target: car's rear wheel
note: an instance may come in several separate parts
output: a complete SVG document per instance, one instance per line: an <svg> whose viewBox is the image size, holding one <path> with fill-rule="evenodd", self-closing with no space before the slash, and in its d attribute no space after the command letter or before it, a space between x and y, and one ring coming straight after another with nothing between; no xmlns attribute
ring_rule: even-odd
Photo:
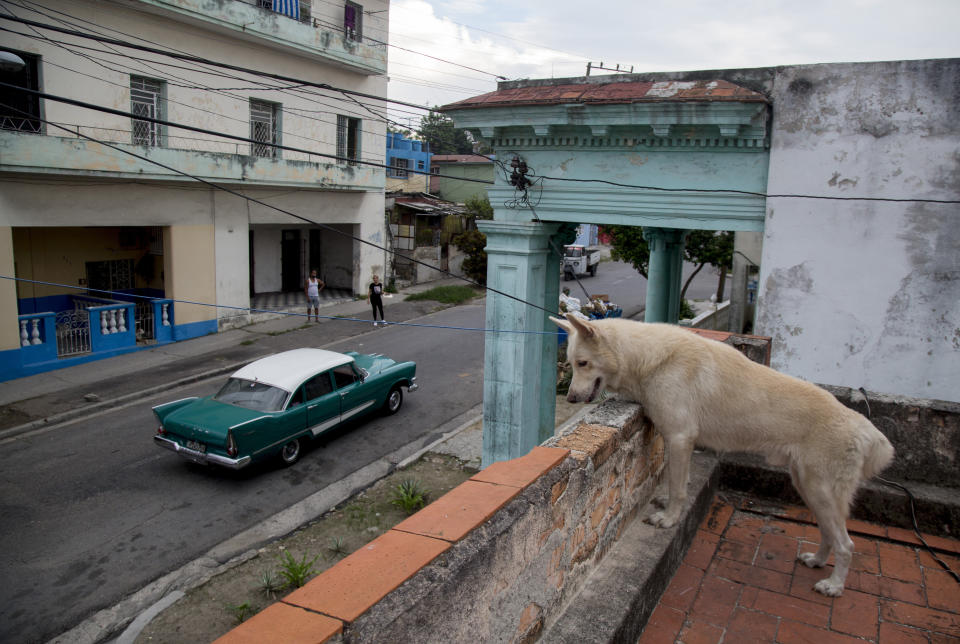
<svg viewBox="0 0 960 644"><path fill-rule="evenodd" d="M300 440L295 438L284 444L280 452L280 457L284 465L288 466L292 465L298 461L301 453L301 445Z"/></svg>
<svg viewBox="0 0 960 644"><path fill-rule="evenodd" d="M397 413L402 406L403 398L402 388L399 385L392 388L388 396L384 405L384 410L386 414L391 415Z"/></svg>

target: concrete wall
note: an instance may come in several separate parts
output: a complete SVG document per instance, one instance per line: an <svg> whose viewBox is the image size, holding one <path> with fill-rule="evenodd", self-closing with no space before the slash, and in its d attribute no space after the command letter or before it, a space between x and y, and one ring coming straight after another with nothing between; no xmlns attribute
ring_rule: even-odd
<svg viewBox="0 0 960 644"><path fill-rule="evenodd" d="M756 333L774 337L773 367L811 381L924 398L960 401L960 228L957 224L958 204L846 201L768 198ZM960 59L941 60L801 66L778 69L772 91L774 110L768 193L902 199L960 200Z"/></svg>
<svg viewBox="0 0 960 644"><path fill-rule="evenodd" d="M214 256L208 250L214 246L214 226L171 226L164 229L164 248L169 249L164 256L165 293L168 298L193 302L208 303L216 301L216 272ZM176 302L174 306L176 325L185 325L217 319L217 307Z"/></svg>
<svg viewBox="0 0 960 644"><path fill-rule="evenodd" d="M13 258L13 250L12 229L7 226L0 226L0 274L12 278L15 274L15 270ZM5 316L0 325L0 352L17 350L21 347L20 331L16 318L12 316ZM0 309L17 311L17 289L16 282L6 279L0 279Z"/></svg>

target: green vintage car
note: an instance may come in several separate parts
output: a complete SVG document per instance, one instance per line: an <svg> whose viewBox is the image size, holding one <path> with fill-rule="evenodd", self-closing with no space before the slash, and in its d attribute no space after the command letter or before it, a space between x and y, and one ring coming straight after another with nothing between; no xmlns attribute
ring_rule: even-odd
<svg viewBox="0 0 960 644"><path fill-rule="evenodd" d="M154 443L196 463L211 464L237 469L273 456L279 456L285 465L291 465L299 459L303 442L347 421L380 409L387 414L395 414L403 403L403 387L409 392L417 390L415 362L398 362L378 354L338 353L321 349L303 348L280 353L257 360L235 372L215 396L187 398L156 406L153 410L160 424L154 439Z"/></svg>

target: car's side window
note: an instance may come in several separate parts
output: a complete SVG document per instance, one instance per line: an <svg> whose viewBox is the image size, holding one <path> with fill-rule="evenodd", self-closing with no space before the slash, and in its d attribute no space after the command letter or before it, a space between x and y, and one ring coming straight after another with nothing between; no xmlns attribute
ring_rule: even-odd
<svg viewBox="0 0 960 644"><path fill-rule="evenodd" d="M294 408L303 404L304 400L303 395L303 388L301 387L296 390L292 396L288 405L287 408L290 409Z"/></svg>
<svg viewBox="0 0 960 644"><path fill-rule="evenodd" d="M332 388L329 372L324 372L313 377L304 384L303 389L306 400L313 400L331 392Z"/></svg>
<svg viewBox="0 0 960 644"><path fill-rule="evenodd" d="M335 368L333 372L335 382L338 389L341 389L353 383L358 379L356 374L350 364L346 364Z"/></svg>

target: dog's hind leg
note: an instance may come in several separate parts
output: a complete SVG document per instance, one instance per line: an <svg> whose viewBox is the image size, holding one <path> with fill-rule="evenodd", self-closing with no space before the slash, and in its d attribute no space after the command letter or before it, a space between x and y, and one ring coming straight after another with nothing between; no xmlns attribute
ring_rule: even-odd
<svg viewBox="0 0 960 644"><path fill-rule="evenodd" d="M791 473L805 502L815 515L821 534L821 543L816 553L801 553L797 558L811 568L824 566L832 550L835 560L834 570L830 576L817 582L814 586L815 590L826 596L841 596L852 558L854 544L847 533L845 521L849 505L850 494L838 494L821 480L813 482L796 468L792 466Z"/></svg>
<svg viewBox="0 0 960 644"><path fill-rule="evenodd" d="M685 436L674 436L666 439L666 465L668 480L668 499L665 509L650 516L648 520L651 524L663 528L669 528L676 524L683 511L684 506L687 499L687 489L691 457L694 447L694 440Z"/></svg>

